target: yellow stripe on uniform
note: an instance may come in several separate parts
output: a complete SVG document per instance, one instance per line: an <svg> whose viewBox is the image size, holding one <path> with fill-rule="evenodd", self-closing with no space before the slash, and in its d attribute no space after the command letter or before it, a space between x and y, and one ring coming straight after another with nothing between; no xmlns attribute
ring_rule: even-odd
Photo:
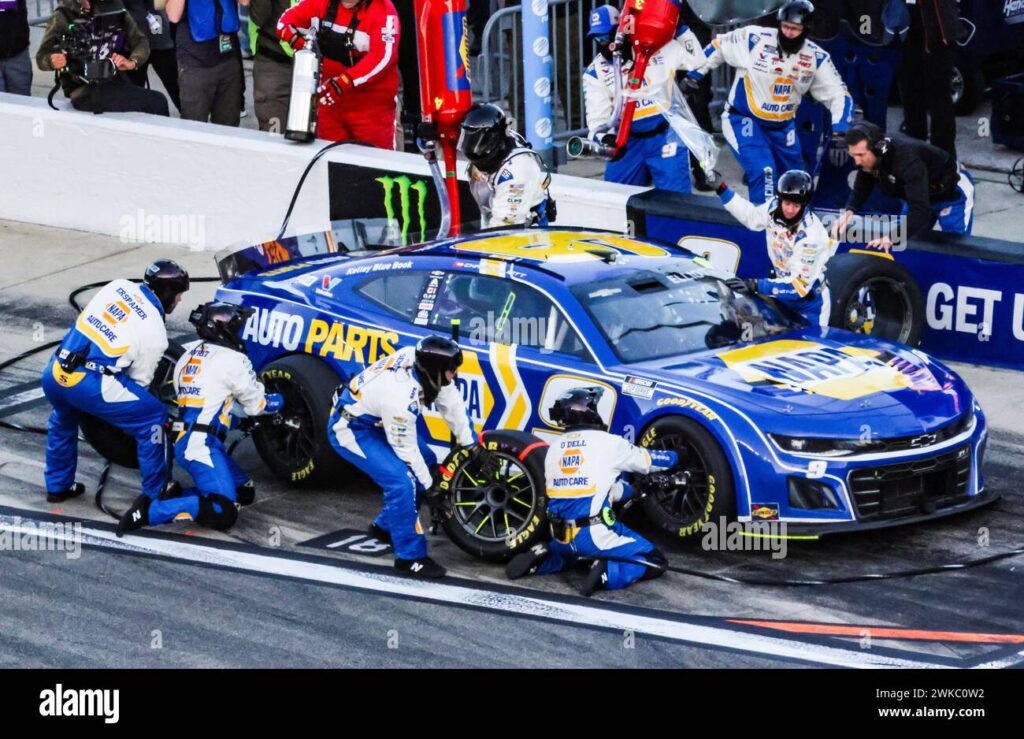
<svg viewBox="0 0 1024 739"><path fill-rule="evenodd" d="M551 488L547 488L547 496L550 498L572 498L593 496L596 491L596 485L592 485L587 488L569 488L560 490L556 490Z"/></svg>

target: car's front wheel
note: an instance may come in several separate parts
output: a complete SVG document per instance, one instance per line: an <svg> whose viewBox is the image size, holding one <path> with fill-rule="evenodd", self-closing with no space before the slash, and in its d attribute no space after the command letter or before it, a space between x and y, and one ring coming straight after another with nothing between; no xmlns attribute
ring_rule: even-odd
<svg viewBox="0 0 1024 739"><path fill-rule="evenodd" d="M270 363L258 374L268 393L280 393L285 401L278 422L258 425L252 435L258 453L274 475L284 482L305 487L321 486L344 479L349 466L334 450L329 441L328 419L331 409L331 398L341 379L337 373L325 363L309 355L292 355Z"/></svg>
<svg viewBox="0 0 1024 739"><path fill-rule="evenodd" d="M701 537L704 525L710 522L718 523L723 518L730 520L735 516L735 497L733 476L729 462L714 437L696 421L679 416L666 416L656 420L642 435L640 445L647 448L675 451L679 457L677 465L670 472L680 483L655 493L648 494L643 500L644 510L650 521L661 529L683 540L695 540Z"/></svg>

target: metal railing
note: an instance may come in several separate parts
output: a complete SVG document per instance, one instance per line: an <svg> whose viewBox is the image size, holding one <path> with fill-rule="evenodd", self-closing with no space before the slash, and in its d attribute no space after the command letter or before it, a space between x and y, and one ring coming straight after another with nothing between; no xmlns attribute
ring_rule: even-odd
<svg viewBox="0 0 1024 739"><path fill-rule="evenodd" d="M28 0L29 20L29 25L43 25L49 20L53 13L54 9L58 5L58 0Z"/></svg>
<svg viewBox="0 0 1024 739"><path fill-rule="evenodd" d="M557 144L586 131L585 109L582 90L582 74L592 58L591 44L585 38L589 15L594 7L603 4L603 0L548 0L550 23L550 51L552 58L552 76L553 138ZM501 8L492 14L483 30L478 76L477 93L483 101L496 103L508 111L518 124L523 124L523 104L521 6Z"/></svg>

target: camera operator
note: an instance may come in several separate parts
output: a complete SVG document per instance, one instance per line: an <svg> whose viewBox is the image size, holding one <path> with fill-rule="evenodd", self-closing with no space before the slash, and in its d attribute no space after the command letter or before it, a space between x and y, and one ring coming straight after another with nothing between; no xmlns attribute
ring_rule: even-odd
<svg viewBox="0 0 1024 739"><path fill-rule="evenodd" d="M166 98L159 92L140 88L129 81L125 73L138 69L148 58L150 49L146 37L127 13L121 0L62 0L48 24L36 58L38 66L45 71L56 71L59 84L75 109L93 112L141 112L167 116L169 112Z"/></svg>

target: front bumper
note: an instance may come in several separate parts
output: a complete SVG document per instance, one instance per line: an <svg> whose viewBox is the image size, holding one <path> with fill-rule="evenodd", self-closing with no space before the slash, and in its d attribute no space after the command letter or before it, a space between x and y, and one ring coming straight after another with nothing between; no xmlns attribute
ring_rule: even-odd
<svg viewBox="0 0 1024 739"><path fill-rule="evenodd" d="M739 521L786 523L785 532L780 535L807 537L904 525L943 517L982 507L998 499L998 495L986 493L981 472L987 435L984 415L978 410L971 428L955 438L930 447L906 451L833 458L812 457L785 453L774 447L762 450L767 454L745 455L746 486L737 486L737 509ZM815 491L813 495L794 493L794 489Z"/></svg>

